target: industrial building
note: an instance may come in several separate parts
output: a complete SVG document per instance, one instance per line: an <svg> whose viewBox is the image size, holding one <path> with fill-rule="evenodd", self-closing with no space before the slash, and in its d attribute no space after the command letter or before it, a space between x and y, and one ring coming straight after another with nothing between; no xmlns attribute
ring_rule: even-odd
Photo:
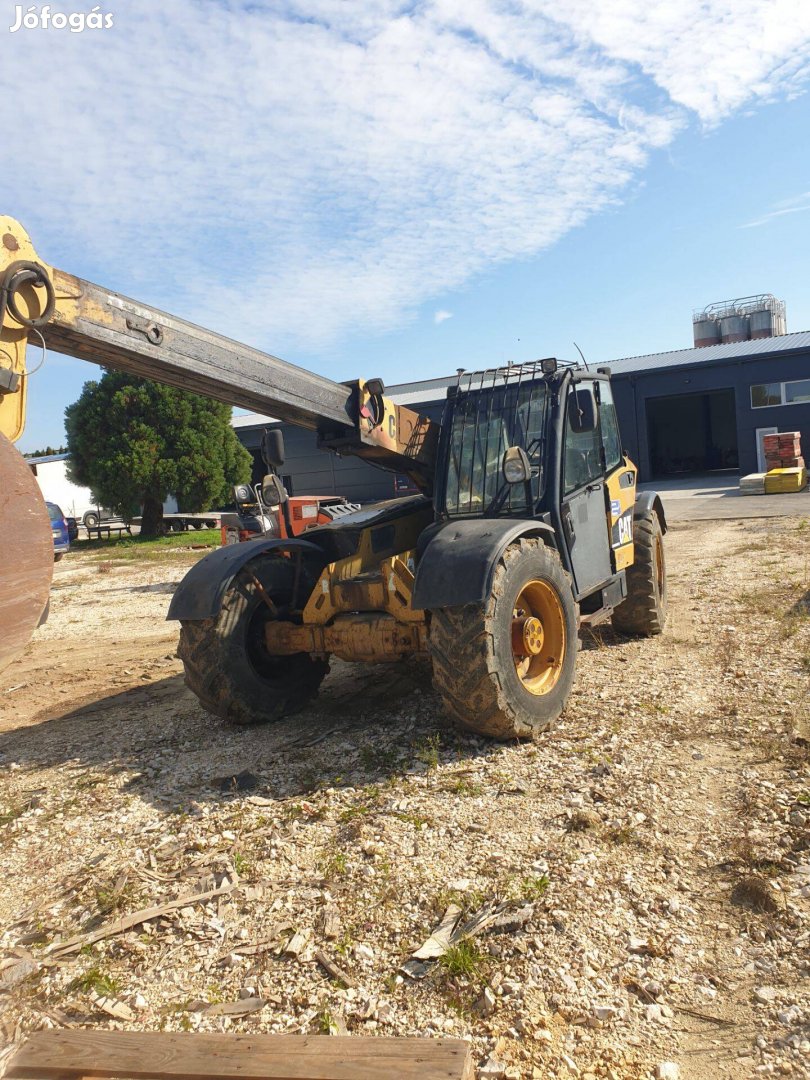
<svg viewBox="0 0 810 1080"><path fill-rule="evenodd" d="M642 481L723 471L745 474L764 470L763 436L781 431L801 431L805 448L810 446L810 332L786 333L784 304L767 295L713 305L693 315L695 344L693 348L622 359L609 364L614 377L614 392L624 447L640 468Z"/></svg>
<svg viewBox="0 0 810 1080"><path fill-rule="evenodd" d="M693 315L695 347L616 360L601 358L600 365L609 365L614 377L614 393L624 448L639 468L641 481L719 472L743 474L764 470L763 436L778 431L801 431L804 448L810 448L810 332L786 333L784 303L767 294L711 305ZM287 448L286 481L294 494L341 494L354 501L371 501L395 495L397 480L355 458L340 459L316 449L314 433L282 424ZM387 387L388 396L438 420L448 386L455 384L456 375ZM258 449L263 429L276 423L255 415L234 417L234 425L243 444L254 453L256 481L264 473Z"/></svg>

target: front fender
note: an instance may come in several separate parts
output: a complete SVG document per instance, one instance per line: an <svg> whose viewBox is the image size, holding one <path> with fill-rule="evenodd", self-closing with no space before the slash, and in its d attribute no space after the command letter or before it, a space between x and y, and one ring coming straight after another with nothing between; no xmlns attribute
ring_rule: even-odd
<svg viewBox="0 0 810 1080"><path fill-rule="evenodd" d="M166 620L197 621L214 617L219 613L223 597L235 576L244 565L257 557L271 553L295 550L303 550L305 554L317 556L319 564L325 564L325 556L318 546L306 540L292 538L284 539L251 540L238 544L221 547L209 553L193 566L182 580L172 599Z"/></svg>
<svg viewBox="0 0 810 1080"><path fill-rule="evenodd" d="M662 501L658 493L653 491L644 491L638 493L634 505L634 519L650 518L654 512L658 515L661 527L662 534L666 533L667 529L667 525Z"/></svg>
<svg viewBox="0 0 810 1080"><path fill-rule="evenodd" d="M544 522L531 520L514 521L493 518L452 521L430 530L420 554L415 577L412 605L415 610L435 609L484 602L490 594L495 565L507 546L520 537L541 537L548 546L557 546L553 529Z"/></svg>

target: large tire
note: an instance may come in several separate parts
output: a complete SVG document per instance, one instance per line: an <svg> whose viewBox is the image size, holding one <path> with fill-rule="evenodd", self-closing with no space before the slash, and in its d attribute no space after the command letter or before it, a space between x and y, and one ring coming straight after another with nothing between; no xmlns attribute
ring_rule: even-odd
<svg viewBox="0 0 810 1080"><path fill-rule="evenodd" d="M98 514L94 512L89 512L84 515L83 522L87 530L96 528L100 523L100 518Z"/></svg>
<svg viewBox="0 0 810 1080"><path fill-rule="evenodd" d="M291 600L295 569L289 559L265 557L252 561L239 572L225 594L219 614L215 618L182 622L178 652L185 669L185 682L208 711L233 724L248 725L274 721L297 711L316 695L329 666L327 661L312 658L308 653L275 657L266 651L263 628L273 616L252 579L257 578L282 617ZM301 596L313 584L301 578Z"/></svg>
<svg viewBox="0 0 810 1080"><path fill-rule="evenodd" d="M633 528L634 562L626 571L628 597L614 610L612 617L613 626L621 632L643 636L654 636L663 632L667 615L667 588L662 529L658 515L653 512L651 517L635 519Z"/></svg>
<svg viewBox="0 0 810 1080"><path fill-rule="evenodd" d="M431 611L429 642L434 683L452 720L460 727L499 739L532 737L547 729L563 710L574 679L577 645L578 609L557 552L535 539L524 539L508 547L495 568L491 593L486 603ZM536 624L529 636L541 650L520 660L515 651L515 634L521 643L518 652L525 647L522 627L527 626L527 616L544 625L538 635Z"/></svg>

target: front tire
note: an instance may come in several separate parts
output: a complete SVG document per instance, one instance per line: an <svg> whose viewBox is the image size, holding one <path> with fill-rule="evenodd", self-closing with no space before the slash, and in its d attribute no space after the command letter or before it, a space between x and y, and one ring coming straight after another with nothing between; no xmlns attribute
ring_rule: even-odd
<svg viewBox="0 0 810 1080"><path fill-rule="evenodd" d="M662 529L658 514L653 512L651 518L640 518L635 520L633 529L634 563L626 570L627 598L613 611L612 620L614 628L625 633L642 636L654 636L663 632L667 616L667 588Z"/></svg>
<svg viewBox="0 0 810 1080"><path fill-rule="evenodd" d="M575 676L578 612L568 575L564 571L557 552L535 539L524 539L508 547L495 568L491 593L486 603L432 610L429 641L435 685L450 716L458 726L499 739L534 737L548 728L559 716L567 700Z"/></svg>
<svg viewBox="0 0 810 1080"><path fill-rule="evenodd" d="M267 557L252 561L240 570L225 594L219 614L215 618L182 622L178 653L184 664L186 683L209 712L233 724L244 725L272 722L297 711L315 696L329 668L327 661L312 658L307 652L290 656L274 656L267 651L264 641L264 627L273 617L284 617L292 596L295 569L289 559ZM254 576L271 599L278 613L274 616L255 585ZM306 595L312 583L301 579L301 595Z"/></svg>
<svg viewBox="0 0 810 1080"><path fill-rule="evenodd" d="M100 521L99 515L95 513L86 513L83 520L85 527L89 530L94 529L99 525Z"/></svg>

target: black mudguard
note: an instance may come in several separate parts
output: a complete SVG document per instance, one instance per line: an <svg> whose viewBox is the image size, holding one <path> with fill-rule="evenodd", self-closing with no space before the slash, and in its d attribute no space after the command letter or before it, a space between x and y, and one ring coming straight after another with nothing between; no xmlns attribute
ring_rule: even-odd
<svg viewBox="0 0 810 1080"><path fill-rule="evenodd" d="M667 529L667 525L662 501L658 493L651 491L645 491L637 494L636 500L634 506L634 519L651 519L653 512L658 515L661 527L662 534L666 533Z"/></svg>
<svg viewBox="0 0 810 1080"><path fill-rule="evenodd" d="M547 545L557 547L554 532L550 525L534 520L480 519L457 520L427 529L421 538L412 605L415 610L443 608L483 602L490 594L495 565L507 546L520 537L541 537Z"/></svg>
<svg viewBox="0 0 810 1080"><path fill-rule="evenodd" d="M252 540L238 544L220 547L205 556L190 569L181 582L170 603L167 620L195 621L215 617L219 612L223 598L231 582L244 565L255 558L276 552L302 550L322 567L327 561L321 548L305 539L282 539Z"/></svg>

